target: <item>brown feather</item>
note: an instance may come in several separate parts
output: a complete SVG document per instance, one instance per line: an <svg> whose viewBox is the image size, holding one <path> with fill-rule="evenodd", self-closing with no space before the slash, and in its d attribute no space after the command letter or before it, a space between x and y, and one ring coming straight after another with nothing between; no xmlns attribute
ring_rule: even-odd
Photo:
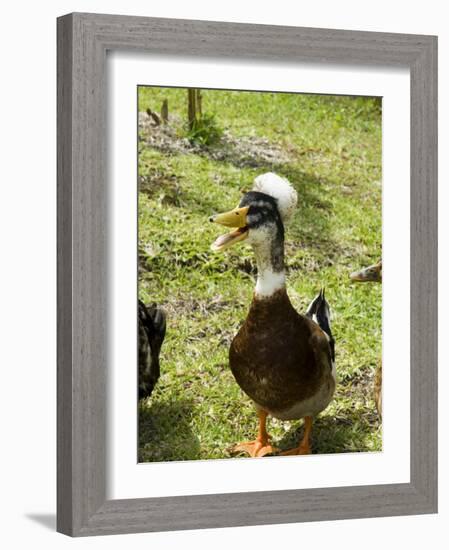
<svg viewBox="0 0 449 550"><path fill-rule="evenodd" d="M238 383L245 393L260 407L270 412L286 410L315 395L324 384L334 384L331 374L330 348L328 339L325 334L315 322L297 313L290 301L285 289L281 289L268 298L261 299L253 298L247 318L232 342L230 349L230 367Z"/></svg>

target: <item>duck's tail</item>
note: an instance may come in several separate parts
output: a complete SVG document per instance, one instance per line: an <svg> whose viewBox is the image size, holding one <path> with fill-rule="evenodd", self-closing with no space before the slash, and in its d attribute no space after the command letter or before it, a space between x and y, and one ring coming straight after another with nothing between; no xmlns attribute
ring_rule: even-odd
<svg viewBox="0 0 449 550"><path fill-rule="evenodd" d="M331 319L330 307L325 297L325 290L323 287L308 307L306 312L306 316L318 324L328 337L331 350L331 358L333 362L335 359L335 345L331 330Z"/></svg>

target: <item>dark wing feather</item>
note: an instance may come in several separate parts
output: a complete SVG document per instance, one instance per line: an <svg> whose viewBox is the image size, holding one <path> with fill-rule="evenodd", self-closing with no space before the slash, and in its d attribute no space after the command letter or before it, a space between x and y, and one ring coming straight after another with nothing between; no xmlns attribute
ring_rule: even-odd
<svg viewBox="0 0 449 550"><path fill-rule="evenodd" d="M160 375L159 356L162 344L165 337L166 329L166 316L164 311L155 304L147 306L139 300L138 305L139 337L139 399L150 396Z"/></svg>
<svg viewBox="0 0 449 550"><path fill-rule="evenodd" d="M306 312L306 317L315 320L320 327L329 337L330 354L333 362L335 361L335 342L331 332L330 321L330 308L328 303L325 298L325 290L323 288L310 304Z"/></svg>

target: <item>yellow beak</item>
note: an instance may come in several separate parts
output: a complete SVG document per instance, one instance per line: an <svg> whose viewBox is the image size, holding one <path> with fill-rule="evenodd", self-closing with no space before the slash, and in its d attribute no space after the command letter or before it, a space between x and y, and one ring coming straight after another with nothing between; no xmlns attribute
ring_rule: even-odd
<svg viewBox="0 0 449 550"><path fill-rule="evenodd" d="M247 238L248 234L247 221L246 219L249 206L245 207L239 207L225 213L215 215L210 217L209 221L233 228L237 228L236 230L221 236L211 245L211 249L215 251L219 251Z"/></svg>
<svg viewBox="0 0 449 550"><path fill-rule="evenodd" d="M209 218L209 221L223 225L227 227L241 228L246 226L246 216L249 209L249 206L246 207L236 208L228 212L214 215Z"/></svg>

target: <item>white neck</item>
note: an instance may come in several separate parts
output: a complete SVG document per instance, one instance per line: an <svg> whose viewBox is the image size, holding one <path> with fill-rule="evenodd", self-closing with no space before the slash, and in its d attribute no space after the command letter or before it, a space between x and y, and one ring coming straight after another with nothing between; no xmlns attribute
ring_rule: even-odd
<svg viewBox="0 0 449 550"><path fill-rule="evenodd" d="M276 240L276 233L273 226L264 226L255 230L251 230L249 236L249 241L253 248L256 260L258 273L257 282L255 292L255 296L265 298L269 297L277 291L285 287L285 273L283 259L283 240Z"/></svg>
<svg viewBox="0 0 449 550"><path fill-rule="evenodd" d="M257 284L256 282L255 292L256 296L263 298L269 297L277 291L285 287L285 271L275 272L270 268L266 268L266 269L258 271Z"/></svg>
<svg viewBox="0 0 449 550"><path fill-rule="evenodd" d="M270 235L266 235L259 240L252 243L256 259L258 273L255 291L256 296L265 298L270 296L276 292L276 291L285 287L285 269L273 269L271 251L272 242Z"/></svg>

